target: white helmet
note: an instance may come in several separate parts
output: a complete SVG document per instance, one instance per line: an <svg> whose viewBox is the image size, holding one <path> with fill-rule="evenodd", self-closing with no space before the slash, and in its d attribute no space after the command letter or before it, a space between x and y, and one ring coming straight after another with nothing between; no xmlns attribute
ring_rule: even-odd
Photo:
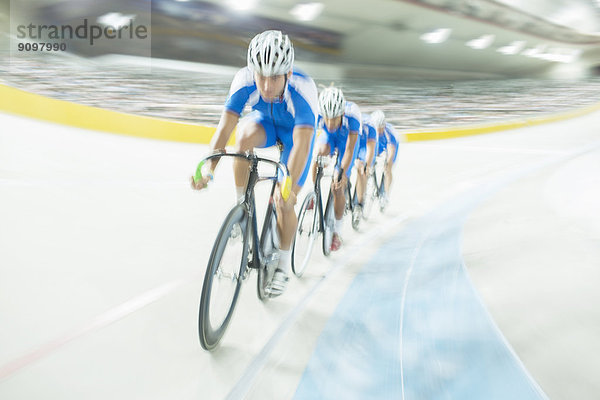
<svg viewBox="0 0 600 400"><path fill-rule="evenodd" d="M371 115L371 122L373 126L378 127L385 125L386 121L384 113L380 110L375 110Z"/></svg>
<svg viewBox="0 0 600 400"><path fill-rule="evenodd" d="M294 57L294 51L293 46L287 35L283 35L281 31L273 30L268 30L257 35L252 39L249 45L247 57L247 63L249 68L254 72L266 77L287 74L292 68Z"/></svg>
<svg viewBox="0 0 600 400"><path fill-rule="evenodd" d="M344 114L345 105L345 101L344 96L340 88L333 87L328 87L323 89L319 97L319 108L321 115L325 118L334 118L340 116Z"/></svg>

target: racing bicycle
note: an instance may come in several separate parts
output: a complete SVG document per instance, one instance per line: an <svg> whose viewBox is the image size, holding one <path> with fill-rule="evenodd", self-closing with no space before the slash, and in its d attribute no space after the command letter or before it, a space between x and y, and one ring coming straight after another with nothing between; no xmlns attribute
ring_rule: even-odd
<svg viewBox="0 0 600 400"><path fill-rule="evenodd" d="M279 178L283 177L282 194L285 201L291 189L291 182L286 164L257 156L253 153L242 154L219 152L203 159L198 166L195 178L196 181L202 178L202 168L207 161L224 157L233 157L245 159L249 164L249 175L243 201L231 209L221 226L212 249L205 274L200 300L198 325L200 345L207 350L213 350L222 338L232 317L242 283L247 280L252 269L258 271L257 286L257 295L262 301L269 298L266 288L273 275L279 259L279 237L277 229L277 216L273 197ZM261 181L273 181L261 234L258 233L255 198L255 185ZM274 173L263 176L259 174L259 164L269 164L275 167Z"/></svg>
<svg viewBox="0 0 600 400"><path fill-rule="evenodd" d="M292 248L292 270L296 276L300 277L304 272L308 264L317 236L322 233L322 251L325 256L330 256L335 220L334 205L332 188L330 187L325 207L323 207L323 193L321 187L321 181L325 174L325 169L327 165L328 156L322 156L320 155L316 157L316 176L314 186L314 190L307 194L303 202L298 215L298 226ZM343 169L339 170L338 180L342 178Z"/></svg>
<svg viewBox="0 0 600 400"><path fill-rule="evenodd" d="M385 162L387 159L387 149L384 154L386 156L377 156L373 166L369 175L367 178L367 182L362 215L365 220L369 218L373 205L378 201L381 214L384 212L388 202L387 193L385 185ZM377 169L380 169L380 179L377 178L378 174Z"/></svg>

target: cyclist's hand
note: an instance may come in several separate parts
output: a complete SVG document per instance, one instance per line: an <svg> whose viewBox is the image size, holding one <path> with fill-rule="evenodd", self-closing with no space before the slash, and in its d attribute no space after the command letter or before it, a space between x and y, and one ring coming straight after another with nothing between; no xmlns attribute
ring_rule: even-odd
<svg viewBox="0 0 600 400"><path fill-rule="evenodd" d="M347 183L347 177L345 173L343 173L341 179L339 178L339 174L334 175L333 189L337 191L342 190L346 187Z"/></svg>
<svg viewBox="0 0 600 400"><path fill-rule="evenodd" d="M278 209L285 211L289 211L289 209L293 209L297 201L296 195L294 191L290 189L290 193L286 202L281 195L280 185L278 184L274 194L274 200L276 205Z"/></svg>
<svg viewBox="0 0 600 400"><path fill-rule="evenodd" d="M209 181L211 180L209 176L204 177L196 182L194 180L194 176L190 177L190 181L192 189L197 190L201 190L207 187Z"/></svg>

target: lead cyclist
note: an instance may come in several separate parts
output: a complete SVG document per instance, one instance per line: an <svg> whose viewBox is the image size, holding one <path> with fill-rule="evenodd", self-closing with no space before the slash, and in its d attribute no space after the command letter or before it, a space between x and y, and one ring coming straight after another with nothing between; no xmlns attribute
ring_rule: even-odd
<svg viewBox="0 0 600 400"><path fill-rule="evenodd" d="M272 279L265 291L272 297L281 295L286 289L291 269L291 244L296 230L297 220L294 208L296 198L308 175L314 143L318 104L317 89L313 79L293 66L294 58L294 48L288 36L277 30L269 30L256 35L250 42L247 55L247 66L238 71L233 80L223 113L210 145L211 152L223 151L233 131L237 127L235 151L242 153L276 145L279 140L283 146L281 161L287 165L292 181L292 190L287 201L283 200L279 190L275 191L275 201L278 218L278 229L280 240L279 262ZM235 158L234 163L234 176L238 201L243 201L248 177L247 161ZM210 163L210 173L197 182L191 179L192 189L202 190L213 177L212 173L217 164L218 160ZM246 105L251 106L252 111L240 119Z"/></svg>

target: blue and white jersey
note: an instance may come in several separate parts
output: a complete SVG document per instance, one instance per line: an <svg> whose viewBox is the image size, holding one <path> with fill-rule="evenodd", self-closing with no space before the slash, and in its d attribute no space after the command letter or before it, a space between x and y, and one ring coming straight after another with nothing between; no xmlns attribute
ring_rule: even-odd
<svg viewBox="0 0 600 400"><path fill-rule="evenodd" d="M355 132L360 137L361 133L360 110L356 104L351 102L346 102L344 113L340 126L334 132L329 132L326 125L323 117L319 114L318 127L324 131L319 138L319 144L329 144L330 155L333 155L336 148L338 152L337 167L340 167L344 156L350 132ZM350 176L355 160L358 154L358 147L359 141L357 140L352 151L352 160L348 168L345 172L348 177Z"/></svg>
<svg viewBox="0 0 600 400"><path fill-rule="evenodd" d="M373 140L377 141L378 137L376 129L371 123L370 115L362 113L362 134L360 137L360 148L366 148L367 140Z"/></svg>
<svg viewBox="0 0 600 400"><path fill-rule="evenodd" d="M351 131L357 132L360 137L361 133L361 115L359 107L354 102L346 101L344 113L341 123L337 130L333 132L329 132L326 125L323 116L319 115L317 124L318 128L323 130L323 133L329 136L334 135L336 139L341 140L345 143Z"/></svg>
<svg viewBox="0 0 600 400"><path fill-rule="evenodd" d="M378 135L379 144L377 153L378 155L385 151L388 145L389 144L393 144L396 149L396 156L397 154L398 146L398 142L396 136L396 132L394 128L390 123L386 123L384 131L382 135Z"/></svg>
<svg viewBox="0 0 600 400"><path fill-rule="evenodd" d="M292 131L295 126L306 126L315 128L318 111L318 93L315 83L309 76L294 67L292 75L289 79L281 99L274 102L266 102L262 98L255 82L253 72L247 67L243 67L235 76L231 85L229 96L225 104L225 109L241 115L247 105L264 115L268 119L272 120L275 125Z"/></svg>

